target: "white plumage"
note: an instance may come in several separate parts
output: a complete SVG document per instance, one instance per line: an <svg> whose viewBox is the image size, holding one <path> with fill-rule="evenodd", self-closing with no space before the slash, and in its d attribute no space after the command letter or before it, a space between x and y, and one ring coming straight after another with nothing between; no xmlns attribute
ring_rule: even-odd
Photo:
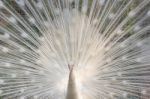
<svg viewBox="0 0 150 99"><path fill-rule="evenodd" d="M148 0L1 0L0 3L0 95L2 99L78 99L129 99L133 98L140 99L149 99L150 97L150 52L150 1ZM73 70L69 70L68 65L72 66Z"/></svg>

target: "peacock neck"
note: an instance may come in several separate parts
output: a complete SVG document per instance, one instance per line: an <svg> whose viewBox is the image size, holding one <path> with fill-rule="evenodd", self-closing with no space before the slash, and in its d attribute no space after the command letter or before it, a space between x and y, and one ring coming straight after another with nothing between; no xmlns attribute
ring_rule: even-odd
<svg viewBox="0 0 150 99"><path fill-rule="evenodd" d="M76 81L75 76L74 70L74 66L72 65L73 66L69 66L70 71L69 74L68 86L67 91L67 95L66 99L80 99L79 96L77 89Z"/></svg>

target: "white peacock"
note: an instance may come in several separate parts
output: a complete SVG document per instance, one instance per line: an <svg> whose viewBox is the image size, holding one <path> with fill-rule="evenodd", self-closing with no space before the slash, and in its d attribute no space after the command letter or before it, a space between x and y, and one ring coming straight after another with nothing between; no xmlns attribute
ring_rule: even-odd
<svg viewBox="0 0 150 99"><path fill-rule="evenodd" d="M0 3L0 95L2 99L134 99L150 99L150 34L150 0L1 0Z"/></svg>

